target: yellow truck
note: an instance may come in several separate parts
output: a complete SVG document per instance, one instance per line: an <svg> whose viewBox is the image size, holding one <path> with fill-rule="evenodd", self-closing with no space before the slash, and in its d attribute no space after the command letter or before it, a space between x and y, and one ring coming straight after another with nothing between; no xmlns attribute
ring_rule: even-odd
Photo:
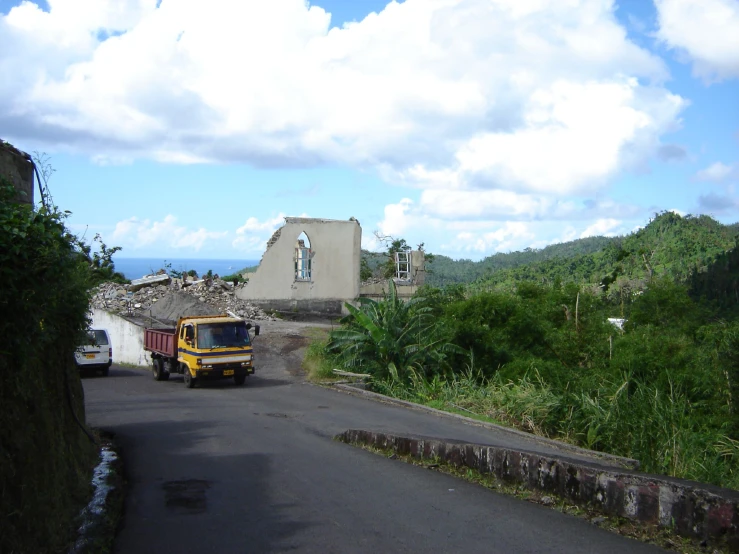
<svg viewBox="0 0 739 554"><path fill-rule="evenodd" d="M180 318L175 328L158 329L146 327L144 335L144 349L151 353L153 377L158 381L167 380L171 373L183 374L186 387L192 388L202 380L210 379L233 378L236 385L243 385L247 376L255 372L251 333L252 325L242 319L225 314L216 316L193 316ZM260 325L254 325L254 336L259 335Z"/></svg>

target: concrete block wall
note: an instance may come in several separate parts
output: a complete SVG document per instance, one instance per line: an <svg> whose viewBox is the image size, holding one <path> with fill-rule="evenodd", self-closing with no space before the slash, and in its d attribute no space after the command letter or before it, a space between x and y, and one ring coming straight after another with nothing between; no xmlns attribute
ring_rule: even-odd
<svg viewBox="0 0 739 554"><path fill-rule="evenodd" d="M550 456L498 447L424 438L406 437L361 430L348 430L335 438L345 443L372 446L421 459L439 460L457 467L466 467L494 475L499 479L560 496L578 504L587 506L601 512L674 529L677 533L726 546L733 552L739 552L739 492L694 482L621 470L565 458L554 458Z"/></svg>
<svg viewBox="0 0 739 554"><path fill-rule="evenodd" d="M141 366L149 366L151 361L148 355L144 350L144 327L123 317L113 314L101 309L95 308L92 312L92 328L106 329L111 339L113 351L113 363L126 363Z"/></svg>

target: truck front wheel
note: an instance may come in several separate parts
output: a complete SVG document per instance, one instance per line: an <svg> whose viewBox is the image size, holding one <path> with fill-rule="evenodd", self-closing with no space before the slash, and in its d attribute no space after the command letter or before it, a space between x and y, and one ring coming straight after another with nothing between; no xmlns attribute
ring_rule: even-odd
<svg viewBox="0 0 739 554"><path fill-rule="evenodd" d="M236 385L240 386L244 384L246 379L246 375L235 375L234 377L234 381Z"/></svg>
<svg viewBox="0 0 739 554"><path fill-rule="evenodd" d="M193 378L189 368L188 368L184 363L182 367L184 378L184 382L188 389L189 388L194 388L195 384L195 379Z"/></svg>

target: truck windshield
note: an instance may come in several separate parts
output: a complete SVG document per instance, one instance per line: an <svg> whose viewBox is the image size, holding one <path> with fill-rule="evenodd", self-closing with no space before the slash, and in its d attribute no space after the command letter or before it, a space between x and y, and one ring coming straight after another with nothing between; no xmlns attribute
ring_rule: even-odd
<svg viewBox="0 0 739 554"><path fill-rule="evenodd" d="M222 347L241 347L250 345L250 337L245 322L240 322L212 323L198 325L197 336L197 348L210 349Z"/></svg>

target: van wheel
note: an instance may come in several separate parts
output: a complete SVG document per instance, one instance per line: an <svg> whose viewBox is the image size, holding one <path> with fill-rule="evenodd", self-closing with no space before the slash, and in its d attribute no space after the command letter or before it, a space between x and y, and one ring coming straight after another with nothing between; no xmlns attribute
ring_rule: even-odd
<svg viewBox="0 0 739 554"><path fill-rule="evenodd" d="M246 379L246 375L238 375L234 376L234 381L237 386L240 386L244 384Z"/></svg>
<svg viewBox="0 0 739 554"><path fill-rule="evenodd" d="M185 385L189 388L194 388L196 380L193 378L189 369L186 365L183 364L182 369L183 369L184 381Z"/></svg>
<svg viewBox="0 0 739 554"><path fill-rule="evenodd" d="M109 367L106 367L101 370L101 372L103 377L105 377L109 376Z"/></svg>

